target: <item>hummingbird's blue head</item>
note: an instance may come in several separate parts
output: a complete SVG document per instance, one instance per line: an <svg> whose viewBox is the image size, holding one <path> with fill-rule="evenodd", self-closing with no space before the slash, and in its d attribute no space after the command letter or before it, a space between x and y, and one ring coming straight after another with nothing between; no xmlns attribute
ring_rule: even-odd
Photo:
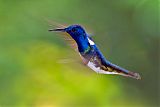
<svg viewBox="0 0 160 107"><path fill-rule="evenodd" d="M69 26L65 28L60 28L48 30L51 31L56 31L65 32L68 33L77 43L79 40L80 39L87 39L87 35L84 29L79 25L73 25Z"/></svg>
<svg viewBox="0 0 160 107"><path fill-rule="evenodd" d="M71 26L64 28L60 28L48 30L51 31L56 31L65 32L69 34L76 42L78 46L79 52L86 52L86 50L90 49L90 44L89 43L87 34L83 28L79 25L71 25Z"/></svg>

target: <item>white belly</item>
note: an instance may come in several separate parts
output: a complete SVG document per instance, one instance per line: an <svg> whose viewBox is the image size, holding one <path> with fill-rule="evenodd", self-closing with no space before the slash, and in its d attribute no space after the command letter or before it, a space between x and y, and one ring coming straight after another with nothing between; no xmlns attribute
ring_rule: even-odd
<svg viewBox="0 0 160 107"><path fill-rule="evenodd" d="M119 74L115 72L111 72L103 70L99 67L96 67L94 63L90 61L89 61L87 65L87 66L93 70L98 73L105 74Z"/></svg>

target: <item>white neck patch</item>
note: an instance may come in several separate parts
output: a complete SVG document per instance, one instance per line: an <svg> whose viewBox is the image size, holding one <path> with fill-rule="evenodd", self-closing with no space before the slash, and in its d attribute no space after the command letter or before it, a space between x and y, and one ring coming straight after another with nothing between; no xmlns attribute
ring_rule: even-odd
<svg viewBox="0 0 160 107"><path fill-rule="evenodd" d="M95 43L91 40L88 38L89 43L90 45L94 45Z"/></svg>

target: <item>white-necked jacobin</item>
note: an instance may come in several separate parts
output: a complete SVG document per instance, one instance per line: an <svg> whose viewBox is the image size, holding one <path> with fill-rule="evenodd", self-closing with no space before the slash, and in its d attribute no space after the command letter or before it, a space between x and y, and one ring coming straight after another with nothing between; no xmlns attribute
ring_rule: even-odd
<svg viewBox="0 0 160 107"><path fill-rule="evenodd" d="M131 77L137 79L141 79L140 75L137 73L129 71L114 64L110 62L106 59L98 48L94 41L93 40L90 35L88 35L82 26L75 24L77 25L72 25L64 28L60 28L48 30L50 31L54 31L65 32L70 35L72 39L76 42L78 52L79 52L81 58L85 65L86 65L93 70L98 73L105 74L116 74L124 76Z"/></svg>

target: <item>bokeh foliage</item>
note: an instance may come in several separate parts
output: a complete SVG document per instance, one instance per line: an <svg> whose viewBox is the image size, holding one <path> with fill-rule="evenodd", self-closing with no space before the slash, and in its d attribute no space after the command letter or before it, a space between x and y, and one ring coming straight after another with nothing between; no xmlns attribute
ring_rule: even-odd
<svg viewBox="0 0 160 107"><path fill-rule="evenodd" d="M158 0L0 0L0 106L7 106L26 107L30 106L37 107L43 106L72 107L79 106L118 107L154 107L158 106L159 95L158 92L158 74L159 70L158 67L159 49L158 45L159 41L159 9L159 4ZM133 79L120 76L110 75L100 75L85 67L79 61L78 55L63 42L57 34L48 32L48 28L52 28L46 20L47 19L70 25L71 24L81 24L87 27L85 28L96 36L93 37L101 50L107 58L114 63L133 71L139 72L142 76L142 80L138 81ZM70 63L59 63L59 61L68 57L77 60Z"/></svg>

